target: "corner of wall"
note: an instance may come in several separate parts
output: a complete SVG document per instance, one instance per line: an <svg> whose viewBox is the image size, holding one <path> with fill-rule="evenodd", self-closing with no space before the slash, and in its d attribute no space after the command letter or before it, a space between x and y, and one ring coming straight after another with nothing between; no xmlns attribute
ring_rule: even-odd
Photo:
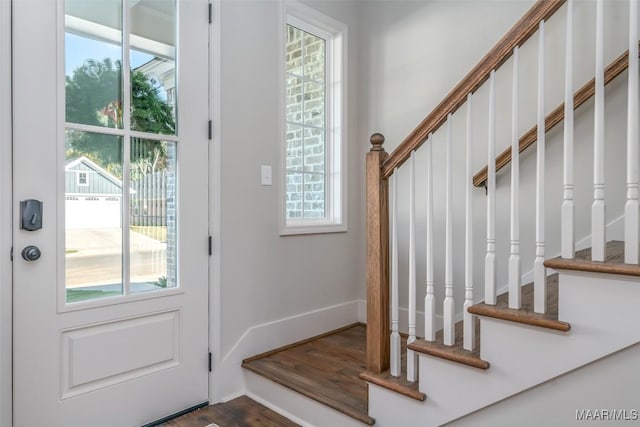
<svg viewBox="0 0 640 427"><path fill-rule="evenodd" d="M359 321L359 300L348 302L331 306L253 326L247 329L227 353L222 357L215 374L214 394L211 400L212 402L228 400L240 392L246 392L246 386L242 372L242 360L260 353L324 333Z"/></svg>

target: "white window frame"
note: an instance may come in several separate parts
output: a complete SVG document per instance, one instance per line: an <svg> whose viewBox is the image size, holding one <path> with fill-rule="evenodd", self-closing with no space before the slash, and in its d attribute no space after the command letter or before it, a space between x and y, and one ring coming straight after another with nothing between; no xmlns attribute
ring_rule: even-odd
<svg viewBox="0 0 640 427"><path fill-rule="evenodd" d="M80 186L89 186L89 173L86 171L78 171L77 174L77 185ZM85 183L81 182L81 176L84 176L85 178Z"/></svg>
<svg viewBox="0 0 640 427"><path fill-rule="evenodd" d="M305 5L293 1L285 2L283 8L280 57L280 131L281 139L280 174L280 235L331 233L347 231L347 115L347 26ZM325 119L326 137L325 203L326 217L318 219L299 219L287 220L286 203L286 78L285 50L287 25L291 25L326 40L325 58L326 62L326 115Z"/></svg>

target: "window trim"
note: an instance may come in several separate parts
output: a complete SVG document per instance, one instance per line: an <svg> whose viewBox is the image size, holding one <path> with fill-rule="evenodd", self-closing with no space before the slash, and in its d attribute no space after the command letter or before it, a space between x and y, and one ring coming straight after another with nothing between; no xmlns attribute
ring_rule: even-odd
<svg viewBox="0 0 640 427"><path fill-rule="evenodd" d="M290 235L347 232L347 226L347 130L346 112L347 80L347 26L307 6L294 1L283 2L281 25L279 73L280 103L280 193L279 200L280 236ZM286 66L285 52L287 25L292 25L326 40L326 74L327 78L325 123L326 135L326 206L327 218L287 221L286 212Z"/></svg>
<svg viewBox="0 0 640 427"><path fill-rule="evenodd" d="M77 186L80 186L85 187L89 186L89 173L86 171L77 171L77 183L76 181ZM81 175L85 177L85 182L83 183L81 179Z"/></svg>

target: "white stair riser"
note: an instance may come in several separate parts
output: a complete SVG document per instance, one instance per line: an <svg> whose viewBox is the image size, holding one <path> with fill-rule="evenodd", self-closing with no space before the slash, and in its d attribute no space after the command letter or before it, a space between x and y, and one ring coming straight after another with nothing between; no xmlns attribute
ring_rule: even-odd
<svg viewBox="0 0 640 427"><path fill-rule="evenodd" d="M314 400L306 397L298 393L250 371L243 370L243 374L247 393L251 397L279 413L306 427L327 427L331 426L352 427L363 427L364 424Z"/></svg>

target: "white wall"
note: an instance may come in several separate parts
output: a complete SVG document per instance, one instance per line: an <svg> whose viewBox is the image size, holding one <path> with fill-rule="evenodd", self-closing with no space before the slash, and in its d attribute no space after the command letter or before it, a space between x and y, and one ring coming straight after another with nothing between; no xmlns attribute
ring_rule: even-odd
<svg viewBox="0 0 640 427"><path fill-rule="evenodd" d="M11 365L11 327L12 288L10 255L11 245L11 192L12 188L11 169L11 88L10 66L11 30L11 2L1 1L0 6L0 426L10 426L12 417L11 410L12 380Z"/></svg>
<svg viewBox="0 0 640 427"><path fill-rule="evenodd" d="M499 39L533 4L533 0L508 2L479 0L443 1L370 1L363 8L361 75L362 110L361 141L375 131L386 135L385 149L390 152L443 98ZM624 203L626 112L626 73L607 88L606 119L607 222L612 221L622 213ZM593 103L589 102L576 113L575 145L576 241L589 236L592 185L592 155ZM454 196L454 286L457 311L461 312L464 295L464 171L466 106L453 116ZM562 197L562 124L547 135L546 214L547 258L559 255L559 210ZM562 102L564 75L564 40L566 7L562 7L546 24L546 111L550 111ZM535 146L521 157L521 249L523 274L531 270L535 253ZM594 43L595 1L577 1L575 9L575 60L574 89L580 87L594 76ZM444 127L434 135L436 266L436 295L440 302L444 297L444 184L445 176L444 145L445 131ZM537 63L537 35L520 49L520 103L519 126L521 135L535 124ZM498 287L505 287L509 246L509 167L498 174L497 215ZM417 151L417 211L418 309L422 310L425 278L424 263L425 255L426 176L424 172L426 152ZM483 189L474 189L474 283L476 300L483 299L484 273L484 256L486 244L486 197ZM497 154L510 145L511 123L511 78L512 62L508 61L497 73L496 97L497 113ZM605 2L606 37L605 42L605 63L609 63L626 49L627 15L625 2ZM487 125L488 85L484 85L474 96L473 107L474 155L473 159L474 173L487 164ZM400 284L405 290L407 281L408 199L408 167L399 172L400 240ZM401 301L407 301L406 289L401 295Z"/></svg>
<svg viewBox="0 0 640 427"><path fill-rule="evenodd" d="M349 167L348 181L349 209L348 233L290 236L280 237L278 228L280 156L279 107L282 76L280 72L283 15L281 1L222 1L219 6L220 38L220 140L213 143L221 145L220 196L220 325L213 324L214 329L221 326L220 353L222 358L239 345L238 340L252 327L355 300L364 286L363 165L362 145L358 140L358 96L356 83L359 70L357 61L349 61L348 88L348 103L349 133L347 138ZM348 25L350 52L357 52L357 11L353 3L309 1L309 5ZM272 165L274 186L260 186L260 165Z"/></svg>
<svg viewBox="0 0 640 427"><path fill-rule="evenodd" d="M640 406L637 398L640 394L640 372L637 368L637 361L640 356L640 345L637 344L626 349L563 375L505 400L456 420L448 425L459 427L467 426L514 425L523 426L560 425L564 426L581 425L589 421L577 421L576 410L626 410L627 417L632 417L635 411L636 423ZM602 421L590 421L601 425L609 423Z"/></svg>

